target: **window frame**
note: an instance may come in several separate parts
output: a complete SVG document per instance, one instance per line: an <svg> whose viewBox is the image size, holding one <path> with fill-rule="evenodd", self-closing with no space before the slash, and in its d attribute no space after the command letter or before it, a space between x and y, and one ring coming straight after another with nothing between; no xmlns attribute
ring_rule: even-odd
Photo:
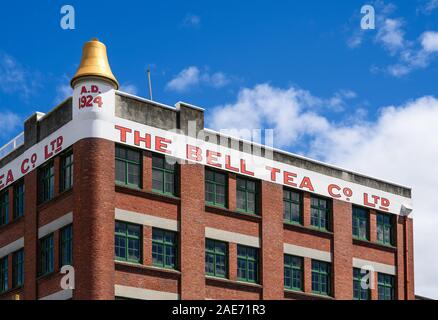
<svg viewBox="0 0 438 320"><path fill-rule="evenodd" d="M40 204L45 203L53 199L55 195L55 169L53 160L49 160L49 161L41 166L38 171L38 199Z"/></svg>
<svg viewBox="0 0 438 320"><path fill-rule="evenodd" d="M73 188L74 180L74 157L73 150L71 149L66 150L61 156L60 161L60 193L68 191ZM68 171L68 174L65 173ZM66 161L69 160L69 162Z"/></svg>
<svg viewBox="0 0 438 320"><path fill-rule="evenodd" d="M370 300L371 298L371 292L370 288L366 289L362 289L362 280L365 275L363 275L360 268L353 268L353 300ZM366 295L366 299L362 299L363 295L364 292ZM355 285L358 285L359 290L355 290ZM356 291L360 295L356 296Z"/></svg>
<svg viewBox="0 0 438 320"><path fill-rule="evenodd" d="M289 188L284 188L283 191L283 219L284 223L289 224L298 225L302 225L303 223L303 193L293 189ZM299 217L298 221L292 219L293 213L292 215L294 205L298 205L299 209L298 215ZM290 199L287 199L286 196L287 193L295 194L299 196L299 201L293 200L291 196ZM286 206L289 206L290 213L291 219L287 219L286 216Z"/></svg>
<svg viewBox="0 0 438 320"><path fill-rule="evenodd" d="M310 201L310 209L311 227L317 230L324 231L329 231L331 230L332 202L330 199L323 197L312 195ZM314 217L313 210L317 210L318 214L316 218L318 222L318 226L314 224ZM326 222L324 226L321 226L322 216L321 214L325 212L326 217L325 218ZM326 201L326 205L325 207L321 205L320 201ZM317 200L318 201L318 205L313 205L313 200Z"/></svg>
<svg viewBox="0 0 438 320"><path fill-rule="evenodd" d="M55 248L54 239L54 234L52 233L47 235L39 240L39 261L38 265L39 265L38 271L39 277L45 276L54 272L55 265L54 256L54 246Z"/></svg>
<svg viewBox="0 0 438 320"><path fill-rule="evenodd" d="M179 265L178 260L178 233L173 231L159 228L152 228L152 248L151 252L152 258L152 264L154 267L173 270L178 270ZM156 263L154 260L154 245L159 246L162 248L163 263ZM166 250L169 246L172 250L173 254L175 263L172 265L166 263L168 255ZM154 240L154 232L162 232L162 241ZM166 234L171 234L175 242L166 242Z"/></svg>
<svg viewBox="0 0 438 320"><path fill-rule="evenodd" d="M363 207L357 206L352 206L352 234L354 239L361 240L369 241L370 237L369 232L370 234L370 213L369 209ZM361 236L362 230L362 226L361 222L364 222L364 220L366 224L365 226L366 230L365 231L365 237ZM357 231L357 235L356 233L355 231ZM365 216L362 215L365 214Z"/></svg>
<svg viewBox="0 0 438 320"><path fill-rule="evenodd" d="M140 150L123 145L117 144L115 146L115 184L121 186L131 188L140 189L142 188L143 166L143 152ZM132 183L129 182L129 165L133 165L138 166L138 184ZM117 180L117 162L123 162L124 166L125 181ZM139 162L137 163L136 161L128 159L128 150L139 154ZM117 152L117 148L124 151L125 158L118 157Z"/></svg>
<svg viewBox="0 0 438 320"><path fill-rule="evenodd" d="M118 232L114 229L114 234L115 240L118 236L124 238L125 244L125 258L117 256L116 249L116 242L114 245L114 251L115 249L114 255L116 261L124 262L128 262L138 264L142 264L143 252L143 226L138 224L131 223L123 221L115 220L115 229L117 224L121 224L125 226L125 233ZM133 240L138 241L139 247L138 252L139 250L139 255L138 259L131 259L129 256L129 240ZM139 228L138 232L138 236L129 235L128 226L134 226Z"/></svg>
<svg viewBox="0 0 438 320"><path fill-rule="evenodd" d="M12 253L12 288L19 288L23 286L24 284L24 250L23 248L21 249L16 251Z"/></svg>
<svg viewBox="0 0 438 320"><path fill-rule="evenodd" d="M0 191L0 227L3 226L7 225L9 222L10 205L9 196L9 188L5 188L4 190Z"/></svg>
<svg viewBox="0 0 438 320"><path fill-rule="evenodd" d="M258 284L259 282L260 274L259 276L260 270L259 262L260 258L259 248L252 247L238 244L237 247L237 280L243 282L253 283ZM245 262L245 277L243 277L239 276L239 260ZM254 262L253 263L256 269L254 273L255 277L255 279L250 279L249 274L249 267L248 267L250 262ZM248 249L252 250L255 254L255 257L251 257L248 253ZM239 254L240 249L245 249L245 255L243 255Z"/></svg>
<svg viewBox="0 0 438 320"><path fill-rule="evenodd" d="M9 269L8 260L8 256L4 256L6 257L0 258L0 294L5 292L9 290L9 272L8 267Z"/></svg>
<svg viewBox="0 0 438 320"><path fill-rule="evenodd" d="M378 300L390 300L394 300L396 299L395 292L395 286L396 284L395 277L396 276L387 274L381 273L377 273L378 279L378 283L377 287L378 295ZM390 294L389 299L388 298L387 294L386 289L390 289ZM382 287L385 291L383 297L381 294L381 289Z"/></svg>
<svg viewBox="0 0 438 320"><path fill-rule="evenodd" d="M376 239L377 243L387 246L394 246L395 230L395 225L394 218L392 215L383 213L377 213L376 218ZM383 240L379 239L379 232L383 232L382 236ZM387 238L385 234L387 230L389 233L389 241ZM389 230L385 229L389 226ZM379 229L382 228L384 229Z"/></svg>
<svg viewBox="0 0 438 320"><path fill-rule="evenodd" d="M206 167L205 170L205 203L208 205L223 208L228 208L228 173L226 172L221 172L221 171ZM217 201L216 202L217 196L217 187L220 186L224 187L224 203L222 204ZM212 193L214 198L213 202L207 200L207 185L209 184L213 185L213 187L214 191ZM224 182L223 184L217 181L216 178L217 175L221 175L224 176ZM207 172L211 172L213 175L213 180L208 180L207 177Z"/></svg>
<svg viewBox="0 0 438 320"><path fill-rule="evenodd" d="M331 263L323 261L317 260L312 260L311 263L311 275L312 289L312 293L315 294L325 296L331 296L332 288L332 278L331 280L332 274L332 267ZM325 276L327 280L325 284L327 289L325 292L321 288L322 283L323 285L322 278L323 276ZM314 279L314 275L317 275L318 279L317 283L319 288L319 290L315 289L314 285L315 283ZM322 266L326 266L327 271L321 269ZM318 268L315 267L315 265L318 265Z"/></svg>
<svg viewBox="0 0 438 320"><path fill-rule="evenodd" d="M174 169L166 169L166 156L161 154L156 153L152 153L152 191L159 194L174 197L178 196L179 188L178 189L179 174L179 170L178 163L175 158L175 163L172 165ZM154 172L158 172L156 171L160 172L162 180L162 188L161 190L154 187ZM166 174L173 174L173 192L166 191ZM163 160L163 167L158 167L154 165L154 158Z"/></svg>
<svg viewBox="0 0 438 320"><path fill-rule="evenodd" d="M15 220L20 218L24 216L25 210L25 186L24 179L22 179L18 181L13 185L13 219ZM20 213L19 208L21 208L21 212Z"/></svg>
<svg viewBox="0 0 438 320"><path fill-rule="evenodd" d="M70 224L60 229L59 234L59 266L60 268L66 265L72 265L73 263L73 226L74 225ZM67 238L66 239L66 234L69 229L70 231ZM68 257L65 257L67 253Z"/></svg>
<svg viewBox="0 0 438 320"><path fill-rule="evenodd" d="M205 271L206 275L213 277L222 278L226 279L229 275L228 263L229 255L228 243L223 241L212 239L207 239L209 238L205 239ZM225 263L224 267L225 271L225 274L218 274L217 269L217 258L218 256L223 257ZM213 272L208 272L207 269L207 259L208 255L213 256ZM225 252L223 253L217 250L218 244L225 245ZM213 250L210 250L208 245L206 244L209 242L213 243Z"/></svg>
<svg viewBox="0 0 438 320"><path fill-rule="evenodd" d="M241 176L236 177L236 211L242 213L252 215L259 215L259 209L260 203L259 205L260 197L260 190L259 181L257 180ZM248 210L248 194L254 194L254 211L252 211ZM239 197L239 191L244 192L245 197L244 199L245 205L245 209L241 208L238 207ZM248 182L253 182L255 186L254 191L248 190ZM239 187L239 180L244 181L245 183L245 187Z"/></svg>
<svg viewBox="0 0 438 320"><path fill-rule="evenodd" d="M288 254L284 254L284 287L287 291L288 290L303 292L304 290L304 261L303 257ZM297 273L298 271L299 276L300 286L298 287L294 286L294 273ZM286 270L290 270L290 281L291 285L290 286L286 285ZM297 266L294 262L293 264L293 260L299 261L299 266ZM286 262L287 258L289 258L290 262L288 263Z"/></svg>

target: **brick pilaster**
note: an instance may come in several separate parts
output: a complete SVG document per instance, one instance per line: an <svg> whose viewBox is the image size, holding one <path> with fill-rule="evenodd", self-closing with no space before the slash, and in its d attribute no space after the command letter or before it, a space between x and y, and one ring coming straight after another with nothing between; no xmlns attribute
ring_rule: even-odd
<svg viewBox="0 0 438 320"><path fill-rule="evenodd" d="M307 293L312 293L312 289L311 262L311 258L305 257L303 259L303 266L304 286L304 292Z"/></svg>
<svg viewBox="0 0 438 320"><path fill-rule="evenodd" d="M370 210L370 226L369 230L370 234L370 241L373 243L377 242L377 214L375 210Z"/></svg>
<svg viewBox="0 0 438 320"><path fill-rule="evenodd" d="M303 226L308 227L311 225L311 194L309 193L304 193L303 196Z"/></svg>
<svg viewBox="0 0 438 320"><path fill-rule="evenodd" d="M228 209L232 211L236 211L236 190L237 180L236 175L231 173L232 174L228 174Z"/></svg>
<svg viewBox="0 0 438 320"><path fill-rule="evenodd" d="M74 207L73 232L75 248L74 253L76 284L76 288L74 292L74 299L114 299L114 279L115 275L114 256L114 246L115 210L114 206L115 200L115 166L114 143L106 140L93 138L82 140L76 143L73 148L75 160L74 177Z"/></svg>
<svg viewBox="0 0 438 320"><path fill-rule="evenodd" d="M261 183L261 213L262 217L261 236L261 278L263 286L263 299L282 299L284 296L284 275L283 222L283 189L281 185L263 181Z"/></svg>
<svg viewBox="0 0 438 320"><path fill-rule="evenodd" d="M229 256L228 263L229 265L228 266L229 272L228 270L230 280L235 281L237 280L237 244L235 243L229 243L228 250L229 250L228 254Z"/></svg>
<svg viewBox="0 0 438 320"><path fill-rule="evenodd" d="M25 176L25 185L26 189L25 196L24 244L24 270L25 274L24 285L24 299L29 300L33 300L37 299L37 287L36 283L37 273L37 265L38 261L37 257L38 253L38 237L37 230L38 232L37 208L36 210L37 202L37 170L34 170Z"/></svg>
<svg viewBox="0 0 438 320"><path fill-rule="evenodd" d="M405 274L406 278L406 298L410 300L415 300L414 272L414 254L413 223L413 219L408 217L405 222L405 226L406 246L405 250L406 260Z"/></svg>
<svg viewBox="0 0 438 320"><path fill-rule="evenodd" d="M342 299L351 300L353 296L352 285L353 281L352 258L353 253L352 234L352 205L349 203L337 200L333 200L333 251L332 255L333 259L332 265L334 285L333 286L333 294L336 299Z"/></svg>
<svg viewBox="0 0 438 320"><path fill-rule="evenodd" d="M152 190L152 153L149 151L143 151L143 174L142 187L144 191L151 192Z"/></svg>
<svg viewBox="0 0 438 320"><path fill-rule="evenodd" d="M181 203L180 211L181 227L180 233L181 273L181 299L204 299L205 295L205 228L204 217L205 199L204 190L204 167L198 164L182 164L180 167Z"/></svg>
<svg viewBox="0 0 438 320"><path fill-rule="evenodd" d="M152 255L152 227L144 225L143 228L143 264L147 266L151 266L153 264Z"/></svg>

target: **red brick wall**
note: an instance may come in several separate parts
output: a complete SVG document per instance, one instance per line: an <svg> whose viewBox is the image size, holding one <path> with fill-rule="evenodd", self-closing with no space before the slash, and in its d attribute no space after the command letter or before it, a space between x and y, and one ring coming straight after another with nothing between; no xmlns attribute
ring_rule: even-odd
<svg viewBox="0 0 438 320"><path fill-rule="evenodd" d="M283 187L280 185L262 181L261 186L261 213L262 217L261 232L261 282L263 285L263 299L282 299L284 295L284 269L283 265L284 261L283 234Z"/></svg>
<svg viewBox="0 0 438 320"><path fill-rule="evenodd" d="M181 299L203 299L205 296L205 265L204 256L205 248L204 195L204 167L197 164L186 164L180 166L181 205L180 212L181 229L180 234L180 247L181 274Z"/></svg>
<svg viewBox="0 0 438 320"><path fill-rule="evenodd" d="M74 292L74 299L114 299L114 287L115 269L114 264L115 192L114 188L115 174L115 163L114 158L115 152L114 143L100 139L84 139L74 145L75 166L74 171L74 220L73 224L74 248L74 263L76 278L76 288Z"/></svg>
<svg viewBox="0 0 438 320"><path fill-rule="evenodd" d="M333 238L332 269L334 274L333 277L333 294L336 299L351 299L353 295L352 285L353 279L353 272L352 261L353 255L352 232L352 207L350 203L333 200Z"/></svg>
<svg viewBox="0 0 438 320"><path fill-rule="evenodd" d="M25 235L25 282L22 298L33 299L59 291L59 271L57 266L53 275L36 280L37 268L37 229L69 212L74 211L74 264L76 272L76 287L74 299L113 299L115 283L148 289L179 293L183 299L248 299L317 298L311 295L311 259L304 258L304 290L307 295L283 293L283 242L333 253L334 297L349 300L352 296L352 257L398 266L397 293L399 298L414 298L412 220L400 218L397 227L397 248L387 248L374 244L376 240L376 212L370 211L370 243L353 241L351 233L351 204L334 200L333 233L323 233L309 229L310 222L310 193L304 193L304 226L283 226L282 186L261 182L261 217L250 217L236 213L236 175L229 174L228 206L227 210L205 208L204 197L204 168L199 165L181 165L180 200L156 195L151 192L152 161L150 152L143 152L143 167L142 190L136 191L114 187L114 143L98 139L87 139L74 144L75 163L74 190L60 195L56 187L56 198L46 204L37 206L37 175L36 170L25 177L26 191L25 217L0 229L0 247ZM143 266L133 267L114 263L114 207L180 221L180 273L155 270L152 266L151 241L152 227L143 227ZM261 241L261 286L237 283L237 245L229 242L229 280L223 281L206 279L204 272L205 226L259 237ZM55 185L59 186L59 160L55 158ZM55 241L55 255L58 260L59 243ZM0 298L10 298L15 291L11 291ZM377 299L377 290L372 290L372 297ZM55 238L59 237L57 230Z"/></svg>

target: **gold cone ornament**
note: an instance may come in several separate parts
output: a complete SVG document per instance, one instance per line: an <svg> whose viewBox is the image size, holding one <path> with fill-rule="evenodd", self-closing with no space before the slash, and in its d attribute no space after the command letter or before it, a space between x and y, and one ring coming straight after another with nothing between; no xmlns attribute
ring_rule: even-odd
<svg viewBox="0 0 438 320"><path fill-rule="evenodd" d="M115 87L115 89L119 89L119 84L112 72L109 64L106 50L106 46L97 39L93 39L84 45L82 55L80 66L71 81L71 86L74 87L77 81L85 77L96 77L105 79L112 83Z"/></svg>

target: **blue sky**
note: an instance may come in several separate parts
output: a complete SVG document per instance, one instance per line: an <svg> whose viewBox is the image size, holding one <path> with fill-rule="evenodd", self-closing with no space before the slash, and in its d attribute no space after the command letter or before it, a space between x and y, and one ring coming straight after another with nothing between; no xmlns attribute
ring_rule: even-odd
<svg viewBox="0 0 438 320"><path fill-rule="evenodd" d="M428 68L412 72L404 77L395 77L383 72L372 72L373 67L384 68L397 62L374 38L379 30L367 31L362 46L353 49L348 46L349 39L359 30L361 1L251 1L251 5L243 1L125 1L123 6L119 2L81 1L69 1L76 11L76 30L64 30L60 28L60 8L66 1L40 1L24 6L22 1L9 2L0 13L0 26L3 31L0 53L10 55L25 70L27 81L36 81L31 87L32 92L24 99L18 90L10 94L0 91L0 108L12 110L25 117L37 109L43 112L50 110L57 99L57 87L68 83L78 64L83 43L93 37L97 37L107 44L112 69L122 84L134 86L138 95L147 96L145 68L151 64L155 99L170 104L183 100L208 108L233 101L240 88L267 82L274 86L282 88L294 85L309 91L316 96L328 98L339 90L352 90L358 95L351 101L348 110L366 106L370 117L375 117L374 111L382 106L402 103L408 99L436 93L438 76L438 62L432 62ZM434 28L438 10L425 14L418 11L427 1L400 1L391 16L405 19L406 38L415 42L423 31ZM219 87L203 84L181 92L166 90L166 84L182 70L192 65L211 74L221 72L229 79L226 85ZM344 114L333 113L332 117L340 117Z"/></svg>
<svg viewBox="0 0 438 320"><path fill-rule="evenodd" d="M181 100L206 108L207 126L221 129L227 126L239 128L273 128L276 135L275 145L285 149L411 186L416 200L416 283L418 293L438 297L438 283L432 282L433 270L438 270L438 259L428 244L437 240L433 226L438 225L430 199L434 197L432 190L438 190L438 171L434 168L438 154L437 136L438 108L438 0L376 1L188 1L41 1L29 3L14 1L3 4L0 13L0 29L2 33L0 51L0 146L22 130L22 120L36 111L47 112L70 93L68 84L79 63L83 43L95 37L106 43L112 70L125 90L147 98L146 68L151 65L154 100L172 105ZM363 4L372 4L376 11L376 30L360 30L361 10ZM75 8L75 30L62 30L60 8L68 3Z"/></svg>

